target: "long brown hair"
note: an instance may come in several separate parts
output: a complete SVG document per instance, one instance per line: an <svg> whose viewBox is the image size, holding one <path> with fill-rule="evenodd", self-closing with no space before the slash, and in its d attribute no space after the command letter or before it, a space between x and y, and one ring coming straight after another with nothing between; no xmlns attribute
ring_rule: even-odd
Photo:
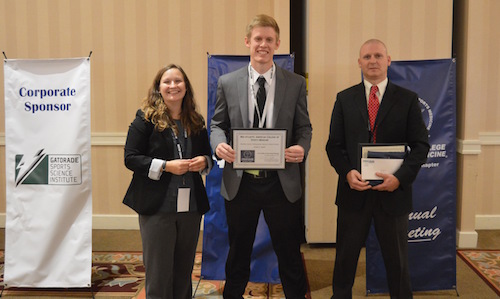
<svg viewBox="0 0 500 299"><path fill-rule="evenodd" d="M164 102L163 98L159 90L160 81L164 73L169 70L174 68L179 70L182 73L186 87L186 93L182 101L181 118L181 122L188 134L197 133L205 127L204 117L196 111L196 106L193 89L188 77L184 71L180 66L173 64L169 64L158 71L148 92L147 96L143 101L141 109L144 113L145 119L155 125L155 129L161 132L162 131L168 128L172 128L179 135L179 131L173 119L170 111Z"/></svg>

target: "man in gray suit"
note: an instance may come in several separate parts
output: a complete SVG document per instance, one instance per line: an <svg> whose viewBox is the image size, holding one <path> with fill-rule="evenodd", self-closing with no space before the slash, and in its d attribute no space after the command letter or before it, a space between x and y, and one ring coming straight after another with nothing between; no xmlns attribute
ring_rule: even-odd
<svg viewBox="0 0 500 299"><path fill-rule="evenodd" d="M306 157L310 147L312 130L307 109L306 84L303 77L285 70L275 65L273 61L274 52L280 45L278 25L272 17L265 15L257 15L248 26L244 44L250 49L250 65L220 77L217 90L217 100L213 117L211 121L211 146L218 159L225 159L221 189L225 202L230 247L226 264L226 284L224 290L224 298L242 298L250 275L251 254L260 212L262 211L269 229L274 250L278 258L280 277L286 298L304 298L307 290L307 284L300 249L301 238L299 234L300 205L298 201L302 195L299 165ZM231 128L278 128L287 130L285 157L285 169L271 171L267 170L235 170L232 164L235 160L235 152L231 145Z"/></svg>

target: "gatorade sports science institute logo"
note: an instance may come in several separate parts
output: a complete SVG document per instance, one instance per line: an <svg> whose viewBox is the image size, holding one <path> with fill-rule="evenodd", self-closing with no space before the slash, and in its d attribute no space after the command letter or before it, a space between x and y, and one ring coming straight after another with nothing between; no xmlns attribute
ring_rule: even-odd
<svg viewBox="0 0 500 299"><path fill-rule="evenodd" d="M80 185L82 180L81 169L81 155L76 154L64 155L50 155L43 153L44 149L40 149L33 157L28 157L22 154L15 155L15 178L16 186L25 184L38 185Z"/></svg>

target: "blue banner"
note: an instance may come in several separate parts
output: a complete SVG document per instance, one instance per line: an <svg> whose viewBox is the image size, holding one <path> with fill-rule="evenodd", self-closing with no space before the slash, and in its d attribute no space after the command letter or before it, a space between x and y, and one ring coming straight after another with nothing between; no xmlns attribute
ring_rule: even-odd
<svg viewBox="0 0 500 299"><path fill-rule="evenodd" d="M427 161L422 167L416 180L413 185L413 211L409 216L408 242L409 246L409 264L413 291L422 291L456 289L456 130L456 62L452 59L412 61L393 61L388 71L388 77L394 83L418 93L423 117L429 131L429 142L431 146ZM372 226L366 245L366 289L368 294L388 292L385 270L378 242Z"/></svg>
<svg viewBox="0 0 500 299"><path fill-rule="evenodd" d="M216 164L206 178L206 188L210 204L210 210L204 217L203 243L201 277L207 280L225 280L225 264L229 248L224 200L220 193L220 188L223 164ZM278 269L277 258L273 250L268 229L262 214L260 215L252 256L250 281L257 282L280 283ZM250 56L234 56L208 55L208 91L207 126L209 127L214 111L216 100L217 83L220 76L238 69L247 66L250 60ZM274 55L274 62L282 68L293 72L294 66L294 55Z"/></svg>

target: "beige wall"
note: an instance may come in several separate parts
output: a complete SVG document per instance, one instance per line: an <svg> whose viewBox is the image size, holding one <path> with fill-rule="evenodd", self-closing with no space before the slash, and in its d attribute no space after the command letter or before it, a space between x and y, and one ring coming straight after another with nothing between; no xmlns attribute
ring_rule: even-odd
<svg viewBox="0 0 500 299"><path fill-rule="evenodd" d="M457 170L459 177L458 191L459 197L458 217L459 221L457 227L463 241L459 240L459 245L467 246L474 243L477 238L476 229L483 229L500 228L500 203L499 199L500 189L500 122L498 117L500 113L500 56L500 42L497 28L500 28L500 20L497 15L500 10L500 2L495 0L481 0L477 1L463 0L457 0L456 5L457 15L461 21L454 29L454 35L456 40L457 66L457 111L458 117L457 134L459 153Z"/></svg>
<svg viewBox="0 0 500 299"><path fill-rule="evenodd" d="M357 61L360 47L363 42L371 38L377 38L384 41L393 60L408 60L450 58L452 42L452 0L377 1L373 0L339 0L335 1L325 0L313 0L309 2L308 47L309 97L311 119L313 126L313 141L311 153L309 156L308 199L307 238L308 242L334 242L336 237L336 208L334 204L337 175L329 163L325 151L331 114L336 95L340 91L361 81L361 73Z"/></svg>
<svg viewBox="0 0 500 299"><path fill-rule="evenodd" d="M168 63L178 63L184 68L192 82L200 111L206 116L207 102L207 52L213 54L248 54L248 48L244 45L245 27L255 14L264 13L274 16L280 25L282 40L278 54L289 53L289 0L217 0L207 1L149 0L145 1L137 0L0 0L0 50L5 52L8 58L30 59L49 58L86 57L92 50L91 63L92 97L91 104L93 214L99 219L99 225L126 225L118 215L134 215L132 211L121 203L132 174L123 166L123 147L128 127L157 70ZM0 189L0 214L5 212L5 156L3 82L0 88L1 99L0 104ZM3 66L0 70L0 83L3 81Z"/></svg>
<svg viewBox="0 0 500 299"><path fill-rule="evenodd" d="M200 110L206 116L207 54L248 54L243 42L245 26L254 14L265 13L275 16L282 29L279 54L289 53L289 0L187 0L183 1L173 0L0 0L0 50L5 52L8 58L58 58L87 56L92 50L92 175L94 223L99 227L126 227L133 213L120 203L132 175L123 165L123 146L128 126L157 69L170 62L178 63L185 68L194 86ZM331 242L335 240L335 226L336 210L333 204L337 178L329 164L324 150L333 103L337 92L360 81L360 71L356 62L360 44L368 38L376 37L385 41L393 60L447 58L451 56L452 30L457 48L457 122L458 152L457 227L460 234L473 238L476 228L500 228L500 202L498 198L500 183L500 123L495 116L500 115L499 85L500 79L500 41L495 29L500 27L500 19L494 15L500 10L500 2L496 0L457 0L457 21L452 29L452 0L309 0L307 15L307 69L309 76L309 105L313 129L313 143L307 166L307 236L309 242ZM4 103L2 99L0 108L0 214L5 212L5 178ZM0 67L0 82L3 82L3 67ZM0 84L0 94L3 95L3 84Z"/></svg>

